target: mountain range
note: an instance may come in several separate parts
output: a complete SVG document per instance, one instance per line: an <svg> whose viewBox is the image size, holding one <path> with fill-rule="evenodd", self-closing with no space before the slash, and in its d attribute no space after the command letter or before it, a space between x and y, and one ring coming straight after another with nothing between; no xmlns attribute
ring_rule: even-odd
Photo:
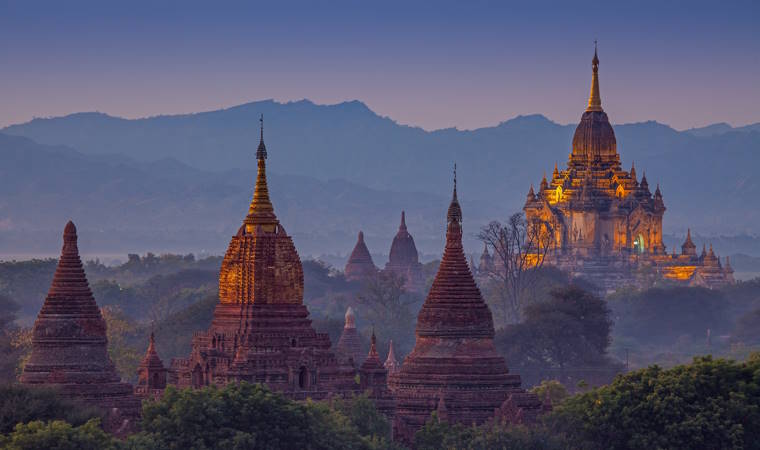
<svg viewBox="0 0 760 450"><path fill-rule="evenodd" d="M216 111L130 120L97 113L78 113L62 117L37 119L0 130L0 151L4 159L0 169L0 242L5 252L41 252L49 246L39 232L58 230L69 216L95 232L92 245L100 252L121 252L131 248L177 251L182 249L220 253L244 216L252 187L260 114L264 114L264 134L268 149L271 190L278 214L303 254L349 253L358 230L363 229L372 252L387 253L402 208L407 211L407 222L422 252L440 253L445 208L451 192L452 164L458 163L459 194L471 234L490 219L503 219L521 208L530 184L538 185L544 172L551 173L555 162L562 166L568 155L575 125L559 125L540 115L520 116L491 127L470 130L446 129L431 131L403 125L378 115L359 101L320 106L306 100L286 103L265 100ZM760 124L737 128L721 124L681 132L652 121L614 126L625 169L635 162L639 176L645 173L652 187L659 182L666 203L665 232L681 236L689 226L696 235L758 235L760 231L760 181L754 171L760 161ZM34 232L33 246L21 245Z"/></svg>

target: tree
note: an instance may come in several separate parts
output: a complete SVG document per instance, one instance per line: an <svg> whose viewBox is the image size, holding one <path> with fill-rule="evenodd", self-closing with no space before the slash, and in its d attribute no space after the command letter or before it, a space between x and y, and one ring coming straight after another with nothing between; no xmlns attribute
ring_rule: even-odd
<svg viewBox="0 0 760 450"><path fill-rule="evenodd" d="M564 448L561 442L547 430L539 425L529 428L522 426L512 426L507 424L490 422L480 426L466 426L462 424L451 424L439 421L434 411L432 416L421 430L416 433L414 438L416 450L437 450L441 449L462 450L499 449L528 450L534 450L538 449L547 450Z"/></svg>
<svg viewBox="0 0 760 450"><path fill-rule="evenodd" d="M539 384L529 390L534 393L543 401L548 397L552 405L557 405L566 399L569 395L567 388L563 384L556 380L544 380Z"/></svg>
<svg viewBox="0 0 760 450"><path fill-rule="evenodd" d="M36 388L17 385L2 385L0 389L0 434L6 434L11 432L16 424L37 421L63 420L76 426L81 425L93 418L99 418L101 414L100 410L64 398L55 390L48 388Z"/></svg>
<svg viewBox="0 0 760 450"><path fill-rule="evenodd" d="M606 357L612 323L609 317L610 312L603 300L575 286L552 291L550 300L526 306L525 322L507 327L496 335L495 344L512 366L528 384L537 383L542 380L555 378L567 385L573 386L580 378L593 378L602 381L612 377L619 368Z"/></svg>
<svg viewBox="0 0 760 450"><path fill-rule="evenodd" d="M749 312L739 318L736 325L732 338L733 341L751 345L760 343L760 309L756 309Z"/></svg>
<svg viewBox="0 0 760 450"><path fill-rule="evenodd" d="M136 371L143 355L134 347L128 344L129 339L136 333L137 329L136 325L116 306L106 306L100 309L107 325L108 351L110 357L122 378L127 380L135 378Z"/></svg>
<svg viewBox="0 0 760 450"><path fill-rule="evenodd" d="M4 449L17 450L55 449L60 450L105 450L118 448L118 442L102 430L99 419L92 419L83 425L75 427L66 422L58 420L50 422L35 421L25 424L19 424L9 436L0 436L0 443Z"/></svg>
<svg viewBox="0 0 760 450"><path fill-rule="evenodd" d="M339 398L333 401L332 406L335 410L346 416L361 435L370 438L376 438L380 440L390 440L391 436L391 425L383 414L378 411L373 401L365 394L361 394L348 399L343 399Z"/></svg>
<svg viewBox="0 0 760 450"><path fill-rule="evenodd" d="M616 377L613 383L567 399L548 416L547 423L566 443L568 448L584 449L677 448L731 448L760 449L760 386L757 375L760 371L760 361L737 362L709 357L694 358L693 363L666 370L654 366Z"/></svg>
<svg viewBox="0 0 760 450"><path fill-rule="evenodd" d="M357 297L357 301L365 320L373 324L377 328L379 336L392 336L399 352L404 355L414 342L414 326L415 316L410 309L413 305L419 302L420 298L416 295L407 293L404 287L405 279L389 271L382 271L366 282L362 291Z"/></svg>
<svg viewBox="0 0 760 450"><path fill-rule="evenodd" d="M162 399L144 404L143 411L142 432L130 439L132 445L149 442L155 447L171 449L296 448L323 449L336 448L372 448L371 444L361 436L345 416L321 403L296 403L257 384L244 383L230 384L223 388L208 387L198 390L189 389L179 390L172 388L167 389Z"/></svg>
<svg viewBox="0 0 760 450"><path fill-rule="evenodd" d="M493 221L481 229L478 238L493 250L493 264L485 269L487 277L497 282L497 310L502 314L502 324L517 323L521 321L524 308L528 302L528 293L535 287L539 270L543 265L547 253L552 243L552 226L547 222L529 223L521 212L512 215L505 224Z"/></svg>

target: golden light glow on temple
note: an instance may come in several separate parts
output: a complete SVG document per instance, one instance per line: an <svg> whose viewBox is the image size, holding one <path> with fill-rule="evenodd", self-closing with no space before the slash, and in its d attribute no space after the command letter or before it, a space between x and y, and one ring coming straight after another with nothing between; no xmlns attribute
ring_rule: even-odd
<svg viewBox="0 0 760 450"><path fill-rule="evenodd" d="M547 249L546 262L576 275L589 277L604 289L613 290L622 283L636 284L635 268L640 264L652 265L663 278L711 287L733 282L732 270L728 264L724 269L718 259L712 252L696 256L689 233L682 255L668 254L662 239L663 216L666 210L659 184L652 194L645 174L638 181L634 165L629 171L623 170L614 131L602 106L600 91L598 53L595 45L592 67L592 78L588 104L575 131L566 168L560 170L556 164L550 180L544 173L538 192L529 189L524 209L531 233L542 237L535 245Z"/></svg>

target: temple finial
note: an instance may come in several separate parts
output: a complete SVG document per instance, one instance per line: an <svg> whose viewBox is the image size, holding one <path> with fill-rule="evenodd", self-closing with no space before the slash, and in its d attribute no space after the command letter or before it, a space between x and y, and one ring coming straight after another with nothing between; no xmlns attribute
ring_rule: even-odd
<svg viewBox="0 0 760 450"><path fill-rule="evenodd" d="M456 163L454 163L453 178L453 190L454 198L458 197L457 196L457 168Z"/></svg>
<svg viewBox="0 0 760 450"><path fill-rule="evenodd" d="M267 152L263 137L263 114L260 115L260 142L256 153L257 159L257 174L253 198L249 207L249 212L244 222L247 233L253 233L257 226L261 225L264 230L268 232L274 232L278 222L276 218L272 204L269 198L266 176L266 168L265 161L267 157Z"/></svg>
<svg viewBox="0 0 760 450"><path fill-rule="evenodd" d="M597 42L595 39L595 50L594 57L592 60L592 82L590 95L587 109L585 110L588 112L603 112L601 101L599 85L598 72L599 61L597 53Z"/></svg>
<svg viewBox="0 0 760 450"><path fill-rule="evenodd" d="M260 117L260 142L257 151L257 159L262 160L267 158L267 151L264 143L263 132L264 129L263 112Z"/></svg>
<svg viewBox="0 0 760 450"><path fill-rule="evenodd" d="M449 223L456 222L457 224L461 224L462 218L462 213L461 208L458 201L457 194L457 185L456 162L454 165L454 177L453 182L454 182L452 199L449 207L447 215L447 219Z"/></svg>

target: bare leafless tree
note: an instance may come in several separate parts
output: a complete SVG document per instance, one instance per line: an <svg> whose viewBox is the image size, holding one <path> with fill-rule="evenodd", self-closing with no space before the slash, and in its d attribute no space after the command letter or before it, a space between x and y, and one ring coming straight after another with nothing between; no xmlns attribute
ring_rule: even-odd
<svg viewBox="0 0 760 450"><path fill-rule="evenodd" d="M417 300L412 297L405 296L406 292L404 285L406 281L404 278L388 271L380 271L373 277L367 281L361 293L357 296L357 300L360 305L369 310L369 315L377 320L390 323L396 323L407 318L409 314L409 306Z"/></svg>
<svg viewBox="0 0 760 450"><path fill-rule="evenodd" d="M483 227L477 237L493 250L493 263L488 267L483 268L485 276L494 281L497 286L497 302L505 324L521 322L524 305L531 296L527 294L535 287L539 271L545 261L545 257L553 241L553 230L551 224L544 221L528 222L522 213L514 213L505 224L494 221Z"/></svg>

